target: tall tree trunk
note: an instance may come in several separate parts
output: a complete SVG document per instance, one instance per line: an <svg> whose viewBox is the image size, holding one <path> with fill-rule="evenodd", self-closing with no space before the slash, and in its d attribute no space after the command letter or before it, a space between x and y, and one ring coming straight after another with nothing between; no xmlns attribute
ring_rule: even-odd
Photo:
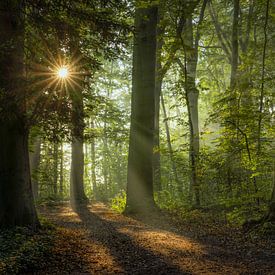
<svg viewBox="0 0 275 275"><path fill-rule="evenodd" d="M231 69L230 86L230 90L233 92L236 86L237 77L237 73L239 54L239 42L238 44L239 38L238 32L239 28L239 13L240 11L239 0L234 0L234 11L233 16L232 35L232 44L231 65Z"/></svg>
<svg viewBox="0 0 275 275"><path fill-rule="evenodd" d="M105 192L105 198L109 198L110 192L110 188L109 183L110 173L108 173L109 168L110 170L109 163L108 144L106 128L106 122L105 120L104 124L102 142L103 140L103 160L102 164L103 172L103 177ZM105 116L106 118L107 109L105 111Z"/></svg>
<svg viewBox="0 0 275 275"><path fill-rule="evenodd" d="M163 79L165 75L170 68L174 60L175 55L179 48L179 42L181 34L183 29L184 23L184 15L182 14L177 25L175 38L169 51L169 55L167 61L162 65L161 59L161 55L163 48L164 42L163 37L165 32L165 28L162 24L163 15L165 8L163 7L164 1L160 1L158 14L157 37L156 67L155 102L155 118L154 141L153 168L153 177L154 187L157 192L162 190L161 176L161 172L160 138L159 122L160 114L160 96L162 91L162 87Z"/></svg>
<svg viewBox="0 0 275 275"><path fill-rule="evenodd" d="M97 200L98 196L97 191L97 183L95 167L96 167L96 159L95 142L95 138L94 135L91 139L91 166L92 164L91 170L92 178L93 194L95 199ZM91 127L94 128L94 122L92 119L91 123Z"/></svg>
<svg viewBox="0 0 275 275"><path fill-rule="evenodd" d="M162 191L161 181L161 177L160 146L160 135L159 137L160 131L159 127L160 111L160 96L162 88L162 83L163 79L162 72L161 55L163 44L163 36L164 28L160 25L160 21L161 21L163 17L162 12L163 9L159 7L157 27L157 37L156 60L156 75L155 82L156 80L155 87L155 100L154 135L154 140L153 163L153 187L155 191Z"/></svg>
<svg viewBox="0 0 275 275"><path fill-rule="evenodd" d="M53 159L53 191L55 199L57 197L58 187L58 143L56 142L54 142Z"/></svg>
<svg viewBox="0 0 275 275"><path fill-rule="evenodd" d="M64 164L63 165L64 161L64 159L63 161L64 155L63 144L61 141L60 157L60 169L59 186L59 194L61 198L63 198L64 178L64 174L63 176L64 170L64 166L63 168Z"/></svg>
<svg viewBox="0 0 275 275"><path fill-rule="evenodd" d="M155 97L155 83L156 61L156 33L158 9L154 6L149 6L145 8L136 8L135 23L136 31L134 39L133 68L133 82L132 101L131 106L132 110L131 117L130 140L129 148L128 165L127 191L126 212L140 212L144 213L155 206L153 195L153 171L152 167L153 157L154 133ZM150 4L150 0L146 3Z"/></svg>
<svg viewBox="0 0 275 275"><path fill-rule="evenodd" d="M41 139L38 135L38 137L35 137L33 144L32 149L29 154L30 160L30 167L32 178L31 176L32 181L32 185L33 195L35 200L38 199L39 185L38 181L37 174L39 168L41 152Z"/></svg>
<svg viewBox="0 0 275 275"><path fill-rule="evenodd" d="M160 141L159 137L160 131L159 127L160 107L160 95L162 87L162 81L161 77L159 73L158 72L156 77L155 98L155 118L154 125L155 123L154 138L154 142L153 163L153 174L154 190L156 191L160 191L162 190L161 181L161 177L160 156ZM160 65L161 64L157 65L157 71L159 71L161 67Z"/></svg>
<svg viewBox="0 0 275 275"><path fill-rule="evenodd" d="M267 0L266 5L265 21L264 28L264 43L262 57L262 63L261 82L261 86L259 102L260 102L259 111L258 125L257 134L257 155L260 155L261 151L261 136L262 124L264 105L264 93L265 77L266 57L267 41L268 43L267 34L268 19L269 13L269 0Z"/></svg>
<svg viewBox="0 0 275 275"><path fill-rule="evenodd" d="M182 194L182 186L178 178L178 177L175 160L174 159L174 155L171 142L170 133L168 122L167 114L164 99L162 92L160 95L162 108L163 112L165 128L166 132L167 142L170 159L174 176L174 177L177 187L178 194Z"/></svg>
<svg viewBox="0 0 275 275"><path fill-rule="evenodd" d="M16 226L29 226L35 229L39 224L34 204L31 183L28 143L28 131L25 120L25 110L24 95L25 91L22 88L22 80L24 72L24 67L23 63L24 55L24 38L23 5L23 1L3 0L0 3L0 45L3 47L0 54L0 87L1 91L0 106L0 121L1 125L0 130L0 227L4 228Z"/></svg>
<svg viewBox="0 0 275 275"><path fill-rule="evenodd" d="M261 152L261 135L263 118L264 104L264 90L265 80L266 54L268 38L267 35L268 26L269 12L270 0L267 0L266 3L265 19L264 28L264 41L262 57L262 63L261 84L260 98L259 115L258 121L257 146L257 155L258 159L259 159ZM273 156L273 176L272 174L273 187L270 204L269 206L268 217L269 220L275 221L275 166L274 153ZM270 145L274 145L274 141L273 143Z"/></svg>
<svg viewBox="0 0 275 275"><path fill-rule="evenodd" d="M72 101L72 128L73 126L72 133L72 141L71 164L70 187L70 199L71 205L74 209L82 203L87 201L87 199L84 190L84 183L83 179L84 173L84 162L83 143L84 121L83 97L80 89L76 89L71 95Z"/></svg>
<svg viewBox="0 0 275 275"><path fill-rule="evenodd" d="M199 92L196 86L196 77L198 57L198 49L200 37L201 36L200 29L201 24L203 20L206 7L208 0L204 0L201 7L197 28L196 35L194 35L193 24L193 18L192 14L186 18L185 45L183 43L185 64L183 65L179 58L177 61L181 68L184 73L185 79L185 93L188 113L190 134L190 152L189 156L191 169L190 182L190 198L193 198L194 193L194 203L196 207L199 207L201 203L200 200L200 184L198 174L199 155L200 149L199 122L199 115L198 104Z"/></svg>
<svg viewBox="0 0 275 275"><path fill-rule="evenodd" d="M198 101L199 93L196 87L196 73L198 57L198 42L199 38L198 34L194 43L193 27L192 16L186 20L185 46L185 64L183 65L178 58L178 62L184 72L185 76L185 90L189 121L190 139L190 145L189 156L191 169L190 182L190 197L192 198L194 193L194 202L196 207L200 207L200 186L198 176L198 166L200 145L199 134L199 126L198 105Z"/></svg>
<svg viewBox="0 0 275 275"><path fill-rule="evenodd" d="M273 157L273 172L272 176L273 188L270 202L268 214L268 219L272 221L275 221L275 161Z"/></svg>

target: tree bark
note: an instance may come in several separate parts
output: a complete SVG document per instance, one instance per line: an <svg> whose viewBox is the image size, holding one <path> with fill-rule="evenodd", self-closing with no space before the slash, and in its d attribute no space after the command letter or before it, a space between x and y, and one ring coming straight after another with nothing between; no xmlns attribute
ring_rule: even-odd
<svg viewBox="0 0 275 275"><path fill-rule="evenodd" d="M161 168L160 141L159 132L160 105L163 79L165 75L170 68L175 58L176 53L179 48L179 42L180 38L184 25L184 15L182 14L177 25L175 38L169 51L169 55L167 61L162 66L161 58L161 54L163 47L164 42L163 37L165 31L165 27L161 25L161 21L163 18L163 12L164 8L162 6L164 2L160 2L159 11L157 30L157 45L156 70L155 102L155 118L154 143L153 166L153 171L154 191L162 191L161 174Z"/></svg>
<svg viewBox="0 0 275 275"><path fill-rule="evenodd" d="M56 199L58 192L58 143L55 141L53 145L54 146L53 155L53 190L54 196Z"/></svg>
<svg viewBox="0 0 275 275"><path fill-rule="evenodd" d="M185 53L185 65L178 58L177 61L178 65L180 66L184 74L185 78L185 93L187 105L189 122L190 136L190 144L189 157L191 169L190 180L190 198L195 197L195 206L198 207L200 206L200 191L198 175L198 165L200 145L199 134L199 126L198 105L198 101L199 93L196 87L196 73L198 57L198 43L199 35L194 43L193 32L193 28L192 17L187 19L186 26L185 40L185 44L183 45Z"/></svg>
<svg viewBox="0 0 275 275"><path fill-rule="evenodd" d="M31 183L28 143L28 130L25 119L25 103L24 96L25 92L22 86L22 82L24 71L23 58L24 60L24 24L22 16L23 5L23 1L3 0L0 3L0 45L5 47L5 50L2 49L0 55L0 88L1 92L0 103L0 121L1 125L0 130L0 227L5 228L17 226L28 226L35 229L39 224L34 204Z"/></svg>
<svg viewBox="0 0 275 275"><path fill-rule="evenodd" d="M166 132L167 142L168 149L173 172L175 181L177 186L178 194L182 194L182 186L178 178L178 177L175 160L174 159L174 155L172 146L171 142L170 133L169 127L167 119L167 114L164 99L162 92L160 95L162 108L163 112L165 128Z"/></svg>
<svg viewBox="0 0 275 275"><path fill-rule="evenodd" d="M60 166L59 183L59 194L61 198L63 198L64 180L64 174L63 176L64 170L64 163L63 165L64 159L63 161L64 155L63 144L61 141L60 157Z"/></svg>
<svg viewBox="0 0 275 275"><path fill-rule="evenodd" d="M158 7L150 5L150 1L148 1L149 6L145 8L136 8L135 23L136 32L134 39L133 68L133 80L132 101L131 106L132 110L131 117L130 138L128 162L127 191L126 212L138 212L145 213L155 207L153 195L153 168L152 168L154 140L154 127L155 105L155 85L156 63L156 34Z"/></svg>
<svg viewBox="0 0 275 275"><path fill-rule="evenodd" d="M39 189L39 185L38 181L37 174L39 168L41 151L41 139L38 135L38 137L35 137L35 139L33 143L32 149L29 154L30 160L30 167L32 178L32 187L34 199L37 200L38 198Z"/></svg>
<svg viewBox="0 0 275 275"><path fill-rule="evenodd" d="M239 42L238 44L239 37L238 33L239 29L239 13L240 11L239 0L234 0L234 11L233 16L232 35L232 45L231 64L231 69L230 86L230 90L233 92L236 86L237 77L237 73L239 54Z"/></svg>
<svg viewBox="0 0 275 275"><path fill-rule="evenodd" d="M162 77L160 73L161 68L160 59L161 58L157 57L156 76L155 97L155 119L154 123L155 127L154 134L154 143L153 164L153 174L154 190L156 191L160 191L162 190L161 181L161 176L160 155L160 141L159 137L160 131L159 127L160 107L160 96L162 88ZM161 54L159 46L158 49L160 51L156 54L160 55Z"/></svg>
<svg viewBox="0 0 275 275"><path fill-rule="evenodd" d="M95 142L95 138L94 135L91 139L91 162L92 168L91 166L92 172L91 170L92 178L93 194L95 199L97 200L98 196L97 191L97 183L95 167L96 167L96 159ZM92 119L91 126L93 129L94 127L94 122Z"/></svg>
<svg viewBox="0 0 275 275"><path fill-rule="evenodd" d="M273 188L270 202L268 214L268 219L272 221L275 221L275 161L273 158L273 174L272 176Z"/></svg>
<svg viewBox="0 0 275 275"><path fill-rule="evenodd" d="M87 201L87 198L84 191L84 183L83 179L84 173L84 160L83 143L84 121L83 97L82 93L80 89L76 89L71 95L72 103L72 140L71 165L70 190L70 199L71 205L74 209L83 203Z"/></svg>

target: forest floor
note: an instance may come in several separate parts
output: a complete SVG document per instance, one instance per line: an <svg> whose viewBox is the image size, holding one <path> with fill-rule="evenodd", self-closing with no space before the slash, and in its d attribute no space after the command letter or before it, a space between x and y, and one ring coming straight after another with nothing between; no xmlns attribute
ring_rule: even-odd
<svg viewBox="0 0 275 275"><path fill-rule="evenodd" d="M216 228L198 227L192 228L192 225L178 223L165 214L161 217L151 216L142 219L138 217L126 217L111 210L103 204L97 203L81 209L76 215L68 206L41 209L42 214L57 225L61 237L55 245L56 249L60 249L60 255L59 264L63 257L70 257L63 261L65 270L68 259L74 273L111 274L119 273L134 274L275 274L275 247L261 241L254 243L242 238L243 234L239 235L235 232L225 232ZM62 269L58 263L50 268L48 273L60 272ZM206 232L210 230L215 232Z"/></svg>
<svg viewBox="0 0 275 275"><path fill-rule="evenodd" d="M248 237L237 230L221 228L217 225L195 225L184 221L180 222L164 212L158 216L154 215L145 218L124 216L113 211L102 203L96 203L83 208L76 213L72 211L70 207L66 205L40 207L40 214L54 224L52 237L44 242L51 242L51 248L32 260L35 264L30 263L22 274L231 274L275 274L275 242L270 239L265 241L260 239ZM43 246L43 242L39 245Z"/></svg>

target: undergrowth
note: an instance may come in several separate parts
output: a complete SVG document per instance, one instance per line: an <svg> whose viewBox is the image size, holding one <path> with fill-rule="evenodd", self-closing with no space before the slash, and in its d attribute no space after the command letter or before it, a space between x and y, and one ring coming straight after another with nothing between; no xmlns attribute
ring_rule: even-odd
<svg viewBox="0 0 275 275"><path fill-rule="evenodd" d="M125 191L121 191L120 193L111 200L111 208L116 211L116 212L121 213L124 211L126 204L126 193Z"/></svg>
<svg viewBox="0 0 275 275"><path fill-rule="evenodd" d="M21 274L28 271L38 270L42 270L46 267L47 263L39 261L42 258L47 257L50 253L54 243L55 227L47 221L42 219L41 222L42 226L40 230L36 232L34 232L28 228L24 227L17 227L13 229L0 231L0 274ZM44 264L46 266L40 266Z"/></svg>

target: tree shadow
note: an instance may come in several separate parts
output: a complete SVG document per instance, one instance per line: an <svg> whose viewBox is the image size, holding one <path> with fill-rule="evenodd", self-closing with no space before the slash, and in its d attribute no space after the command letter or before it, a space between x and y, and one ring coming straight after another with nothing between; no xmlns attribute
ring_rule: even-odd
<svg viewBox="0 0 275 275"><path fill-rule="evenodd" d="M178 230L178 227L174 225L170 218L160 212L157 216L155 214L146 216L128 215L123 218L117 220L106 218L103 214L103 218L99 216L101 211L94 213L87 207L82 207L77 210L78 216L89 230L92 239L101 243L107 247L112 255L128 274L191 274L195 271L188 263L184 266L183 262L178 266L169 255L169 253L184 261L188 258L199 268L208 268L218 270L223 267L226 269L239 272L250 270L261 270L265 266L266 270L272 270L272 265L274 268L274 261L269 257L262 258L262 256L252 257L247 256L246 250L240 251L236 248L230 247L225 243L222 244L218 241L207 237L205 238L198 237L193 233L186 230ZM132 234L138 236L151 232L154 239L154 233L172 233L179 243L186 241L187 245L185 248L166 242L164 246L167 253L158 252L158 248L154 251L149 248L141 246ZM191 247L188 249L188 243L193 245L194 243L201 248L201 252ZM132 233L123 233L125 229ZM102 213L107 211L103 208ZM110 211L111 216L115 214ZM95 228L100 229L95 232Z"/></svg>
<svg viewBox="0 0 275 275"><path fill-rule="evenodd" d="M118 226L118 222L105 220L89 210L89 208L85 206L81 206L76 209L77 214L89 232L89 238L93 241L97 242L107 247L110 253L126 274L179 274L177 275L186 274L192 274L191 272L182 270L177 266L168 262L160 253L159 255L141 246L132 238L126 234L122 233L117 230ZM138 229L133 226L134 231Z"/></svg>

